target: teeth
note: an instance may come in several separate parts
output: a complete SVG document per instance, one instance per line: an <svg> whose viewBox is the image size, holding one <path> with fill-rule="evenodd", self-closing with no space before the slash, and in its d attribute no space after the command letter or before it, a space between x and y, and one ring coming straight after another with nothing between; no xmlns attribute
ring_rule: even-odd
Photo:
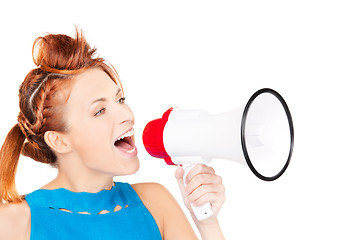
<svg viewBox="0 0 348 240"><path fill-rule="evenodd" d="M131 130L127 132L118 138L117 141L118 141L126 137L129 137L133 135L134 133L134 129L131 129Z"/></svg>

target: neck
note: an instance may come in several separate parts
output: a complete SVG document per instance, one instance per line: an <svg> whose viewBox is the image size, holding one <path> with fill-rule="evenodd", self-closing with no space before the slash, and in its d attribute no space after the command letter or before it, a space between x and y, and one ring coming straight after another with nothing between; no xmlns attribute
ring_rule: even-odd
<svg viewBox="0 0 348 240"><path fill-rule="evenodd" d="M86 192L95 193L100 191L104 189L108 189L109 190L112 188L113 184L113 177L111 176L93 176L90 174L86 175L79 173L76 175L72 176L62 171L58 171L58 173L57 177L53 180L55 184L57 187L55 188L65 188L73 192Z"/></svg>
<svg viewBox="0 0 348 240"><path fill-rule="evenodd" d="M104 189L111 189L113 185L113 176L97 171L87 168L81 161L77 161L72 159L64 159L64 161L59 161L58 168L58 174L56 178L42 188L47 189L51 189L64 188L69 190L73 192L86 192L95 193L100 191Z"/></svg>

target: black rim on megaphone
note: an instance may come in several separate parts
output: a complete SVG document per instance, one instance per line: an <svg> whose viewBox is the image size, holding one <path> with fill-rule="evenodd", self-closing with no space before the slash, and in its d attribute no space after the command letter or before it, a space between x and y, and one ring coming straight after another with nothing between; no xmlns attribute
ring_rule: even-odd
<svg viewBox="0 0 348 240"><path fill-rule="evenodd" d="M284 173L288 166L290 162L293 150L294 142L294 130L292 118L288 107L285 101L279 93L272 89L268 88L263 88L254 93L249 100L245 106L241 122L241 140L243 153L247 163L252 172L259 178L265 181L272 181L278 178ZM290 134L291 139L289 152L287 160L285 164L278 174L274 175L275 176L269 177L265 176L259 173L253 165L251 161L248 153L246 144L245 139L245 126L248 113L250 107L253 102L257 97L264 93L269 93L275 96L279 100L283 107L288 119Z"/></svg>

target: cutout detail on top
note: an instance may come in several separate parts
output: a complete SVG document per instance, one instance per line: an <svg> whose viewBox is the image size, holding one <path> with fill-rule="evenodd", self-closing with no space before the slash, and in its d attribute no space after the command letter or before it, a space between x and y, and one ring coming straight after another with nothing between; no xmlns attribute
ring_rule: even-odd
<svg viewBox="0 0 348 240"><path fill-rule="evenodd" d="M87 214L91 215L91 213L87 212L76 212L79 214Z"/></svg>
<svg viewBox="0 0 348 240"><path fill-rule="evenodd" d="M110 211L104 210L101 211L97 214L103 214L110 213Z"/></svg>
<svg viewBox="0 0 348 240"><path fill-rule="evenodd" d="M114 207L114 212L116 212L122 209L123 208L119 205L116 205L115 209Z"/></svg>
<svg viewBox="0 0 348 240"><path fill-rule="evenodd" d="M122 208L120 205L116 205L113 211L113 212L117 212L123 209ZM58 210L66 212L73 213L72 211L65 208L58 208ZM102 210L97 214L106 214L111 212L107 210ZM82 211L80 212L76 212L79 214L84 214L91 215L91 213L86 211ZM125 208L128 208L129 207L128 203L126 206L125 204ZM56 209L53 207L49 207L49 209Z"/></svg>
<svg viewBox="0 0 348 240"><path fill-rule="evenodd" d="M59 210L67 212L73 213L73 212L67 209L63 208L59 208Z"/></svg>

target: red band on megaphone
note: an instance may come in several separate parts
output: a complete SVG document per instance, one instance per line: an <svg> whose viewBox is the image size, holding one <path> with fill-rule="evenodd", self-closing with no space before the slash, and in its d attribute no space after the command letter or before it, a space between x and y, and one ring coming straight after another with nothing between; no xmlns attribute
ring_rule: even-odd
<svg viewBox="0 0 348 240"><path fill-rule="evenodd" d="M163 139L163 134L164 128L168 120L170 114L173 109L174 108L169 108L163 115L161 119L156 119L149 122L144 129L142 139L143 137L143 141L145 148L150 155L154 157L160 158L164 158L165 162L169 165L175 165L166 151L164 146Z"/></svg>

